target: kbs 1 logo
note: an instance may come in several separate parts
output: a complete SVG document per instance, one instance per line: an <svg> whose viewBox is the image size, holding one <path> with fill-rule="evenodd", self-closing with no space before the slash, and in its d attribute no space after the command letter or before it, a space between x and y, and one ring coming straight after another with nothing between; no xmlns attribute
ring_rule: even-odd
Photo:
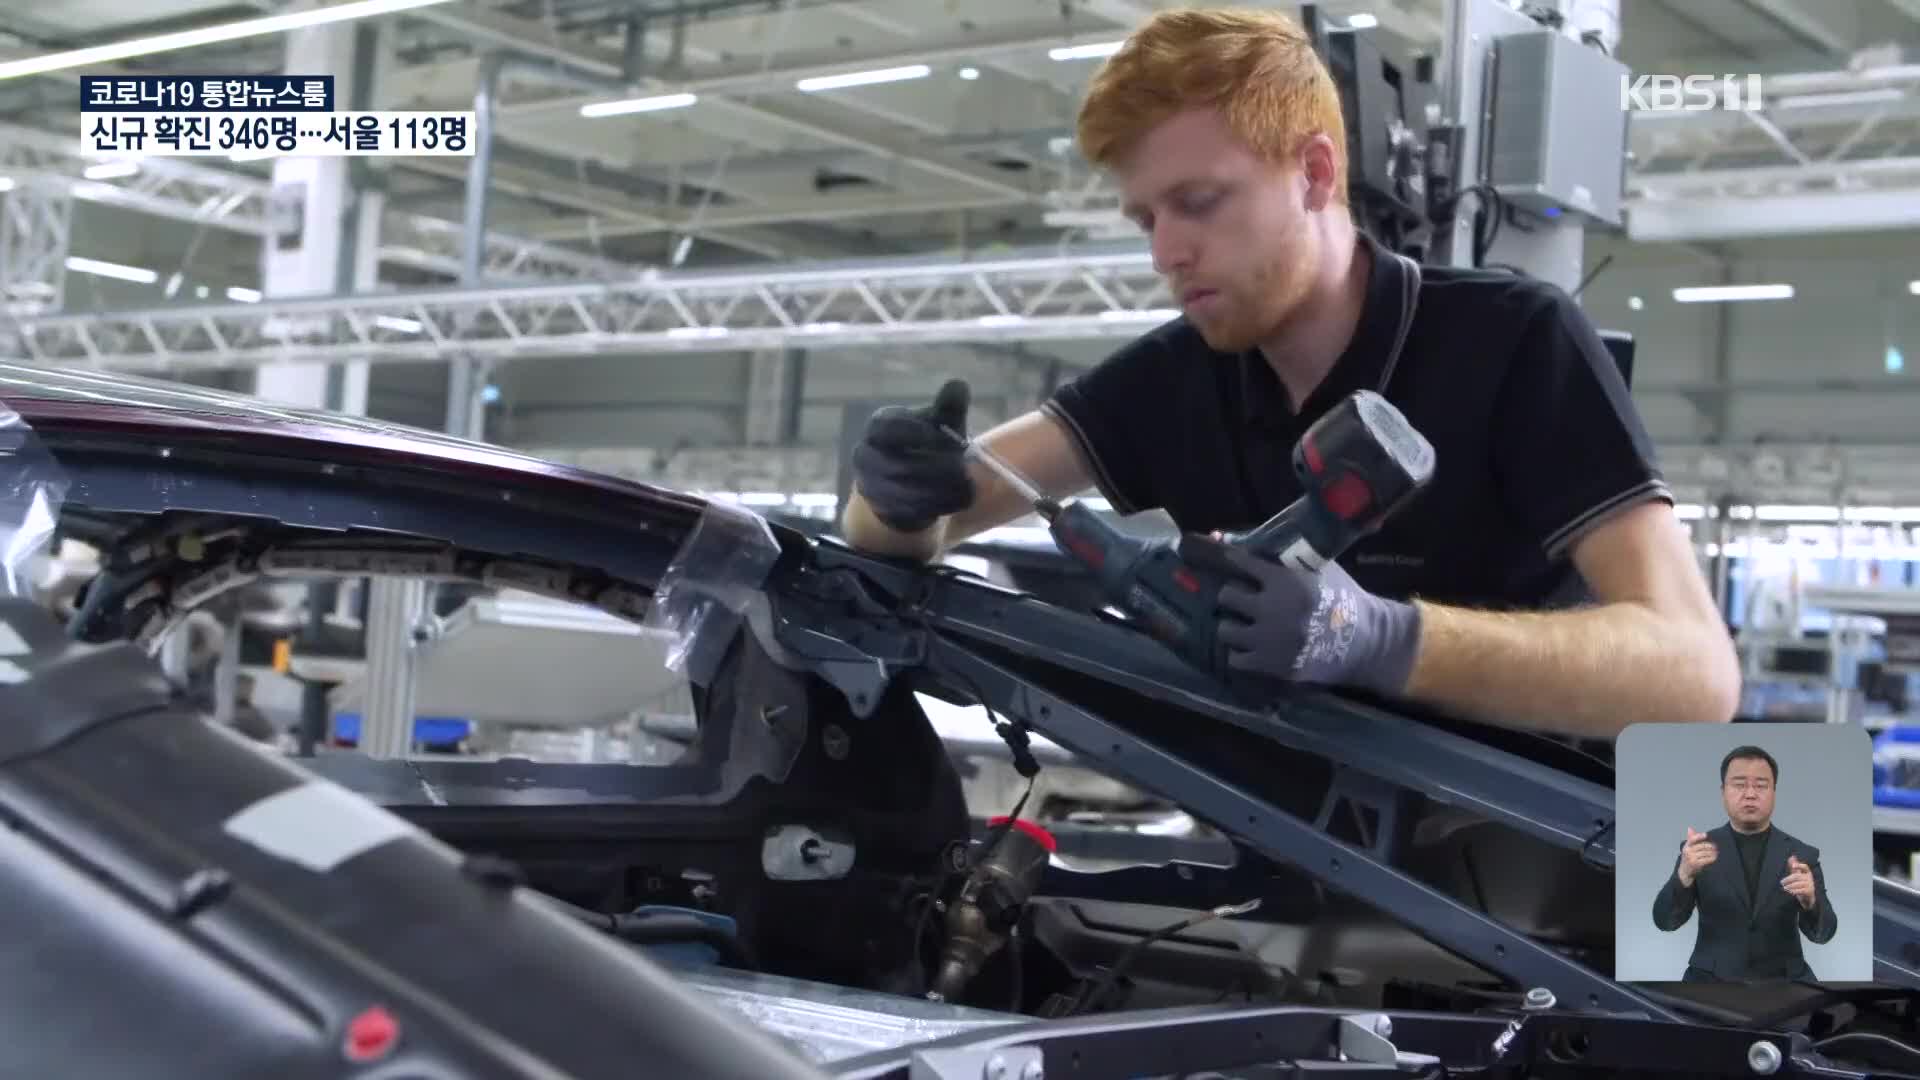
<svg viewBox="0 0 1920 1080"><path fill-rule="evenodd" d="M1717 111L1758 112L1764 108L1760 74L1732 75L1650 75L1622 76L1620 106L1623 111Z"/></svg>

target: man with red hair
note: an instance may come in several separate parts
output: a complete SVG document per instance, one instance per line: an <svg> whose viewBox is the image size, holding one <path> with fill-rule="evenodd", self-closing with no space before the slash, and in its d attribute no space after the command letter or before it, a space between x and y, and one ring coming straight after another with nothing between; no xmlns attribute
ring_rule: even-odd
<svg viewBox="0 0 1920 1080"><path fill-rule="evenodd" d="M1040 408L985 433L983 441L1047 492L1061 497L1095 486L1122 514L1161 508L1189 535L1241 529L1265 519L1301 493L1289 456L1300 434L1330 407L1361 388L1385 394L1436 447L1432 485L1380 531L1314 576L1234 552L1246 582L1224 590L1222 635L1238 669L1415 700L1466 717L1579 737L1610 739L1632 721L1728 721L1738 707L1738 662L1622 378L1598 334L1565 291L1509 272L1417 266L1358 231L1347 203L1347 159L1339 94L1299 24L1277 11L1188 9L1155 14L1097 72L1077 118L1081 153L1112 176L1183 312L1063 386ZM848 541L861 549L932 559L950 545L1031 509L1000 479L966 460L940 426L966 431L963 384L927 408L880 410L854 454L855 489L842 523Z"/></svg>

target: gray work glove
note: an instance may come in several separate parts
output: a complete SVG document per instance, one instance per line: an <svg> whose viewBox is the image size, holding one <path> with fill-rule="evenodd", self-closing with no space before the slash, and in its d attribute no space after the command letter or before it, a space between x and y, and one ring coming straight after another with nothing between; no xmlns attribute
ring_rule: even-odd
<svg viewBox="0 0 1920 1080"><path fill-rule="evenodd" d="M1414 605L1373 595L1357 584L1338 563L1328 562L1317 575L1202 537L1188 537L1182 540L1182 555L1197 563L1223 564L1238 576L1223 586L1218 597L1223 616L1215 633L1228 650L1227 663L1232 672L1288 682L1350 687L1390 696L1402 693L1411 674L1420 637L1420 614Z"/></svg>
<svg viewBox="0 0 1920 1080"><path fill-rule="evenodd" d="M971 390L966 382L955 378L943 385L930 407L887 406L874 412L861 442L853 450L851 464L856 486L877 518L890 529L911 534L931 527L938 518L970 507L976 495L965 457L966 422ZM943 427L962 437L956 440Z"/></svg>

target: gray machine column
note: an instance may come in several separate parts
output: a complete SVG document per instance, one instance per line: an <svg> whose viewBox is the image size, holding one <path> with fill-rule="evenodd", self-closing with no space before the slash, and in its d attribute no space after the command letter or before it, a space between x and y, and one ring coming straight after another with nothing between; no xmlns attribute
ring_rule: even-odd
<svg viewBox="0 0 1920 1080"><path fill-rule="evenodd" d="M1554 200L1585 191L1603 220L1616 217L1625 173L1626 115L1582 114L1609 119L1608 128L1581 123L1578 143L1569 140L1560 110L1592 98L1585 91L1626 69L1598 49L1580 42L1581 34L1591 35L1611 52L1619 40L1619 0L1563 0L1556 5L1567 19L1562 50L1514 49L1515 56L1493 63L1502 39L1546 32L1542 25L1500 0L1447 0L1447 36L1440 65L1442 111L1462 128L1455 166L1459 191L1486 183L1501 191L1504 202L1526 218L1526 229L1504 226L1485 255L1485 264L1510 266L1575 293L1583 276L1585 219L1574 209L1548 217L1526 210L1519 204ZM1482 192L1465 196L1450 228L1435 238L1438 258L1451 266L1473 266L1476 211L1495 209ZM1523 161L1524 182L1489 169L1488 161L1499 160L1505 169ZM1494 94L1490 79L1513 80L1513 89L1505 95ZM1501 140L1501 154L1491 154L1489 139ZM1496 115L1506 129L1496 134Z"/></svg>
<svg viewBox="0 0 1920 1080"><path fill-rule="evenodd" d="M376 183L355 191L355 158L278 158L273 165L273 184L296 191L301 202L303 229L295 245L268 244L263 254L263 290L268 297L369 293L377 289L379 228L385 200ZM360 741L362 751L379 756L402 756L410 744L413 716L413 632L425 607L421 585L375 580L369 586L366 643L367 689ZM334 74L337 100L346 108L372 109L387 47L386 28L347 23L299 30L288 34L285 71L290 74ZM369 365L365 360L339 365L289 363L264 365L257 371L255 391L259 396L293 405L365 414L368 406ZM347 612L346 600L329 589L316 589L311 602L337 615Z"/></svg>

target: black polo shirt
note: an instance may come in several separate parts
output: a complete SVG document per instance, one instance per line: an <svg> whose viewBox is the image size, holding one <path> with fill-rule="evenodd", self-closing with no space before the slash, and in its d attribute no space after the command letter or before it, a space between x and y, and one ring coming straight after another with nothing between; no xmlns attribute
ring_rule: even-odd
<svg viewBox="0 0 1920 1080"><path fill-rule="evenodd" d="M1362 586L1379 595L1485 608L1528 609L1576 603L1588 595L1567 556L1573 543L1609 513L1652 498L1671 501L1650 441L1612 356L1577 304L1557 286L1503 272L1424 266L1414 320L1397 362L1387 363L1403 304L1404 265L1364 238L1373 259L1367 296L1354 339L1298 413L1259 350L1237 355L1213 351L1183 317L1149 332L1062 386L1042 408L1063 421L1083 450L1102 493L1121 514L1163 508L1184 531L1241 530L1267 519L1302 493L1291 463L1292 447L1308 425L1356 389L1381 391L1436 448L1435 473L1427 488L1377 532L1338 560Z"/></svg>

